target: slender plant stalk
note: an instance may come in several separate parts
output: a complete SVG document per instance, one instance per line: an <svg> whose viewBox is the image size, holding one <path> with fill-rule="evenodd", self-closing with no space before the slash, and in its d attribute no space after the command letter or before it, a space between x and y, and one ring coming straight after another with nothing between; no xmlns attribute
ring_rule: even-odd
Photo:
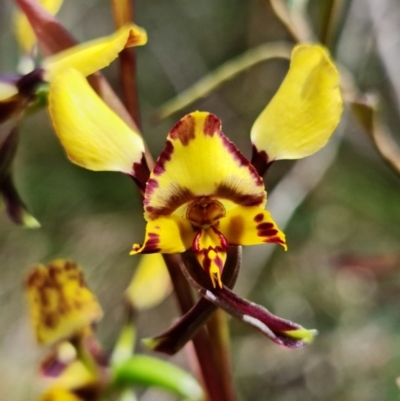
<svg viewBox="0 0 400 401"><path fill-rule="evenodd" d="M219 371L220 376L222 379L221 384L227 393L228 392L226 400L236 400L234 392L233 380L231 367L230 344L229 328L228 326L227 315L222 309L217 309L209 320L207 324L208 333L211 340L212 347L211 348L213 358L216 364L215 369Z"/></svg>
<svg viewBox="0 0 400 401"><path fill-rule="evenodd" d="M192 338L193 344L201 371L203 382L210 401L234 401L235 399L231 380L226 380L224 376L230 376L230 363L225 364L225 361L229 361L229 355L226 355L226 350L220 348L220 341L208 335L204 327ZM164 258L171 276L172 281L181 312L183 314L189 311L194 304L191 288L181 272L180 264L183 263L180 255L173 255L163 254ZM214 322L214 331L218 332L220 329L216 326L220 323ZM221 331L225 333L226 328L221 327Z"/></svg>
<svg viewBox="0 0 400 401"><path fill-rule="evenodd" d="M139 128L140 128L140 118L138 98L137 94L136 65L136 60L135 47L123 49L119 54L121 87L125 106ZM133 0L111 0L113 11L115 24L118 29L134 20L134 5Z"/></svg>

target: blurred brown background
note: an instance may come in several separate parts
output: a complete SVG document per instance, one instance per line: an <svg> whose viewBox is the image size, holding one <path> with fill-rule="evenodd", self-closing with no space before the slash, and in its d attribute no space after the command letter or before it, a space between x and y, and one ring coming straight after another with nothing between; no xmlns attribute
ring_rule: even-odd
<svg viewBox="0 0 400 401"><path fill-rule="evenodd" d="M272 245L246 249L236 292L265 306L274 313L320 331L316 341L305 349L292 351L280 348L236 321L231 321L233 365L239 399L245 401L308 401L321 400L369 401L398 400L400 391L396 384L400 369L400 180L382 161L368 136L359 128L349 113L345 112L338 134L326 149L296 167L298 173L294 180L288 182L294 162L281 162L273 166L267 181L272 215L285 229L290 250L286 253ZM138 260L127 255L131 244L142 240L144 225L139 197L130 179L116 173L93 173L70 164L54 134L46 110L24 119L21 129L21 141L14 167L14 176L21 195L42 226L40 230L25 230L11 224L2 212L0 219L0 400L33 401L35 392L35 365L42 353L34 343L28 322L22 284L24 274L32 264L62 257L74 258L85 268L90 286L97 293L106 315L99 327L99 336L107 350L116 338L121 317L120 299ZM213 112L222 119L225 132L248 157L250 153L249 130L255 118L277 89L288 67L288 61L276 60L261 64L222 86L218 91L179 114L157 124L150 118L159 106L226 61L261 43L291 39L266 0L169 0L136 0L136 22L147 29L149 41L145 47L137 49L140 101L144 135L154 156L162 150L168 130L186 112L197 109ZM335 57L353 73L360 89L382 95L381 112L394 137L399 139L400 74L400 3L396 0L345 0L339 28L332 42ZM104 0L65 0L58 17L80 42L107 34L114 30L109 1ZM0 5L0 74L15 71L19 55L11 24L13 1L1 0ZM159 334L177 315L173 298L154 310L143 314L140 319L140 336ZM322 33L329 1L312 0L307 5L311 23L318 35ZM118 69L116 62L103 72L118 91ZM143 394L142 400L174 400L171 396L152 391ZM182 352L175 361L186 364ZM293 215L291 204L300 204Z"/></svg>

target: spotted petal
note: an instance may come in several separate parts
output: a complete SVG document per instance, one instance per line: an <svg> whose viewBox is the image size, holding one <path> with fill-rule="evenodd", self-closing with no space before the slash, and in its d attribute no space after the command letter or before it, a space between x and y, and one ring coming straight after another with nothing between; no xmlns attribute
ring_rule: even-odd
<svg viewBox="0 0 400 401"><path fill-rule="evenodd" d="M326 144L339 122L342 111L342 101L339 86L339 75L326 50L322 46L302 45L295 47L292 54L290 69L281 86L271 101L258 117L251 130L251 138L254 146L253 163L257 158L266 157L268 162L279 159L299 159L313 154Z"/></svg>
<svg viewBox="0 0 400 401"><path fill-rule="evenodd" d="M85 77L107 66L117 57L119 52L126 48L134 46L144 45L147 40L146 32L141 28L133 24L131 24L121 28L112 35L87 42L73 47L49 57L45 59L42 65L45 71L45 80L52 81L58 72L66 68L73 68L80 71Z"/></svg>
<svg viewBox="0 0 400 401"><path fill-rule="evenodd" d="M247 207L239 206L229 211L225 217L220 219L218 229L224 236L231 245L254 245L266 243L277 243L281 245L286 249L285 235L281 232L271 217L269 212L259 207Z"/></svg>
<svg viewBox="0 0 400 401"><path fill-rule="evenodd" d="M197 233L189 222L176 216L171 216L169 217L162 217L148 222L146 228L145 240L143 245L134 244L132 248L131 255L142 253L166 253L170 254L183 252L190 248Z"/></svg>
<svg viewBox="0 0 400 401"><path fill-rule="evenodd" d="M29 302L32 325L39 343L48 344L54 343L62 339L66 339L79 333L89 325L99 320L102 316L102 311L95 297L86 286L81 268L73 262L59 259L50 262L48 266L36 265L30 273L26 281L26 288Z"/></svg>
<svg viewBox="0 0 400 401"><path fill-rule="evenodd" d="M199 196L213 196L223 200L224 206L227 210L235 205L251 206L264 204L266 199L263 182L253 167L234 145L222 133L220 120L212 114L204 112L194 112L182 118L174 127L168 135L166 147L157 161L146 188L145 199L145 219L153 219L161 215L169 215L181 206Z"/></svg>
<svg viewBox="0 0 400 401"><path fill-rule="evenodd" d="M104 170L109 171L120 171L133 176L143 181L146 177L144 158L144 144L139 134L133 131L112 111L102 101L89 85L84 77L75 70L70 69L60 72L55 80L51 83L49 97L49 109L54 127L71 161L79 166L96 171Z"/></svg>

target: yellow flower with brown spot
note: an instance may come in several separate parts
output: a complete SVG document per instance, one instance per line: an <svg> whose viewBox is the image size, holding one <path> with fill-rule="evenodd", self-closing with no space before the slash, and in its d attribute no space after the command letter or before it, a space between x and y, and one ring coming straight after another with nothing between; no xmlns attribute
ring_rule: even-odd
<svg viewBox="0 0 400 401"><path fill-rule="evenodd" d="M95 296L88 288L84 279L82 269L74 262L61 259L50 262L47 266L39 264L33 267L28 276L25 283L28 299L32 325L38 342L44 344L50 344L79 335L91 325L101 319L102 311Z"/></svg>
<svg viewBox="0 0 400 401"><path fill-rule="evenodd" d="M220 120L212 114L205 112L195 112L186 116L178 122L168 135L166 147L157 161L146 187L144 202L145 217L148 222L143 246L135 244L131 253L180 253L192 248L201 265L209 275L214 287L222 287L221 275L226 258L226 251L230 245L250 245L271 242L278 243L286 247L284 235L277 227L264 207L266 202L266 194L263 181L255 169L236 147L222 132Z"/></svg>

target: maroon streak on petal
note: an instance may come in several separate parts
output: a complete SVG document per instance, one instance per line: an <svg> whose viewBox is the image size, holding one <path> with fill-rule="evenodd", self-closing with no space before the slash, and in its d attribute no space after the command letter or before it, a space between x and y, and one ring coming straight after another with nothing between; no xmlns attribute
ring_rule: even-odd
<svg viewBox="0 0 400 401"><path fill-rule="evenodd" d="M257 206L261 204L265 199L265 195L261 194L257 196L248 194L248 193L239 192L236 188L228 186L228 185L224 183L217 186L215 193L215 196L218 198L226 199L230 200L235 203L242 206Z"/></svg>
<svg viewBox="0 0 400 401"><path fill-rule="evenodd" d="M184 117L177 123L175 125L170 132L169 135L172 139L176 139L180 140L183 145L187 146L189 142L195 138L195 123L194 119L192 115L188 115Z"/></svg>
<svg viewBox="0 0 400 401"><path fill-rule="evenodd" d="M148 233L148 238L146 242L144 244L143 251L142 249L141 253L157 253L161 251L159 247L160 238L159 234L155 233ZM140 246L132 247L132 251L138 251L140 248Z"/></svg>
<svg viewBox="0 0 400 401"><path fill-rule="evenodd" d="M165 147L161 154L157 160L153 170L154 175L158 176L165 172L165 164L166 162L171 160L172 154L174 150L173 143L167 139Z"/></svg>
<svg viewBox="0 0 400 401"><path fill-rule="evenodd" d="M168 216L172 214L178 207L196 198L191 191L185 187L181 187L178 183L176 183L167 202L166 202L165 206L157 208L152 206L148 206L148 198L154 188L158 187L158 183L156 179L151 178L148 182L146 188L146 192L144 201L145 209L149 214L150 219L155 219L160 216Z"/></svg>
<svg viewBox="0 0 400 401"><path fill-rule="evenodd" d="M261 176L260 176L255 168L245 156L239 151L234 143L229 140L226 136L221 133L221 137L224 145L227 149L233 156L240 166L246 166L249 168L250 172L254 179L256 185L259 186L264 186L264 184Z"/></svg>
<svg viewBox="0 0 400 401"><path fill-rule="evenodd" d="M212 137L217 131L221 131L222 123L221 125L221 120L215 116L216 115L210 113L207 117L204 124L204 134Z"/></svg>
<svg viewBox="0 0 400 401"><path fill-rule="evenodd" d="M144 152L142 155L141 161L139 162L134 163L132 169L132 177L136 183L139 189L142 193L144 193L147 181L148 181L150 174L149 168L147 164L146 158Z"/></svg>
<svg viewBox="0 0 400 401"><path fill-rule="evenodd" d="M258 150L253 143L252 148L252 154L251 163L260 176L264 176L267 172L274 161L270 161L266 152L262 150L263 151L258 151Z"/></svg>

